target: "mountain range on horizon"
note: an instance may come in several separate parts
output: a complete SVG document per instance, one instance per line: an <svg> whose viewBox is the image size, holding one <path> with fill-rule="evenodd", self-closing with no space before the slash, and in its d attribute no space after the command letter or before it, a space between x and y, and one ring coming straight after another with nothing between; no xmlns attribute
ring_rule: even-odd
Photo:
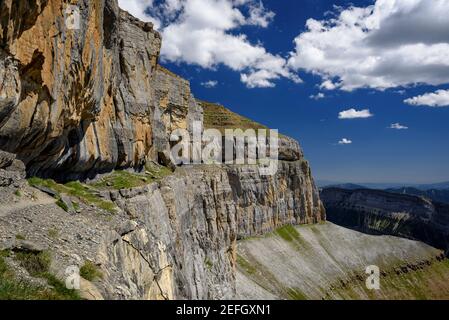
<svg viewBox="0 0 449 320"><path fill-rule="evenodd" d="M423 184L403 183L358 183L342 182L338 182L326 180L316 180L316 183L319 188L332 187L336 187L349 190L366 188L371 189L389 189L410 188L419 189L417 190L425 191L434 189L435 190L445 190L449 189L449 181L442 182L436 183Z"/></svg>

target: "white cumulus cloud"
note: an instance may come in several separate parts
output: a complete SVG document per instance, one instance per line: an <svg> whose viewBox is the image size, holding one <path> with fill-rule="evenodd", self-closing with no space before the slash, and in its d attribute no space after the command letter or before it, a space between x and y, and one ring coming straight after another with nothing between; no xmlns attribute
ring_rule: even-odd
<svg viewBox="0 0 449 320"><path fill-rule="evenodd" d="M340 145L346 145L354 143L350 140L346 138L341 139L338 143Z"/></svg>
<svg viewBox="0 0 449 320"><path fill-rule="evenodd" d="M426 94L414 97L405 100L403 101L407 104L420 106L441 107L445 107L449 106L449 90L437 90L436 92L430 93L426 93Z"/></svg>
<svg viewBox="0 0 449 320"><path fill-rule="evenodd" d="M395 124L391 124L389 128L392 129L401 130L405 130L410 129L406 126L402 125L399 123L393 123Z"/></svg>
<svg viewBox="0 0 449 320"><path fill-rule="evenodd" d="M369 109L360 110L360 111L357 110L353 108L352 109L346 110L339 113L339 119L352 119L365 118L369 118L373 116Z"/></svg>
<svg viewBox="0 0 449 320"><path fill-rule="evenodd" d="M321 92L320 92L315 95L310 95L309 98L311 99L318 100L323 99L325 98L325 94Z"/></svg>
<svg viewBox="0 0 449 320"><path fill-rule="evenodd" d="M220 65L224 65L235 71L240 73L242 82L249 88L275 86L275 80L282 78L288 78L295 82L301 82L298 76L289 69L286 58L270 53L259 43L253 43L239 30L242 26L251 25L266 28L274 18L275 14L264 7L262 2L258 0L164 0L160 1L140 0L121 0L120 5L137 16L155 22L163 38L161 54L163 60L173 62L183 62L200 66L204 68L212 69Z"/></svg>
<svg viewBox="0 0 449 320"><path fill-rule="evenodd" d="M217 86L218 85L218 81L213 80L209 80L209 81L202 82L201 85L204 87L209 88L213 88Z"/></svg>
<svg viewBox="0 0 449 320"><path fill-rule="evenodd" d="M146 13L146 9L153 6L153 0L118 0L119 5L122 9L127 11L134 16L139 19L145 22L153 22L156 28L159 28L160 24L160 21L152 16L150 14Z"/></svg>
<svg viewBox="0 0 449 320"><path fill-rule="evenodd" d="M439 85L449 82L449 0L377 0L372 6L360 7L336 8L336 15L327 15L325 20L309 19L306 24L307 30L299 35L295 40L296 47L289 60L289 65L295 70L302 70L319 75L322 79L322 88L329 90L338 89L349 91L360 88L371 88L380 90L417 84Z"/></svg>

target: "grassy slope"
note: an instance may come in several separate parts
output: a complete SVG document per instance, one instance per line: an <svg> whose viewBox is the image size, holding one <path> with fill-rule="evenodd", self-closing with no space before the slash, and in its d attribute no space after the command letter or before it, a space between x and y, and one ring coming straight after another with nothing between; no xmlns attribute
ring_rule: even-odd
<svg viewBox="0 0 449 320"><path fill-rule="evenodd" d="M235 113L228 109L223 106L216 104L203 101L198 101L204 109L204 127L207 129L212 128L220 130L223 134L225 129L236 129L238 128L243 130L250 129L269 129L263 125L242 116Z"/></svg>
<svg viewBox="0 0 449 320"><path fill-rule="evenodd" d="M79 300L80 298L77 292L66 288L64 283L49 272L49 266L51 262L51 258L49 254L45 252L39 254L25 253L19 253L13 254L7 251L0 251L0 300ZM49 286L45 287L19 279L15 276L14 271L6 262L6 258L11 256L34 277L40 278L47 282Z"/></svg>
<svg viewBox="0 0 449 320"><path fill-rule="evenodd" d="M242 298L251 298L252 292L259 292L258 296L252 298L262 298L259 293L264 291L269 299L272 294L277 298L298 300L306 299L449 299L449 260L441 258L441 252L424 244L400 238L371 236L363 234L328 223L323 225L294 227L290 226L284 227L267 236L243 241L239 243L238 262L238 275L237 290ZM366 278L365 269L367 265L378 265L382 273L381 280L381 290L373 291L366 289L365 282Z"/></svg>
<svg viewBox="0 0 449 320"><path fill-rule="evenodd" d="M101 198L98 194L99 191L106 190L113 190L128 189L145 185L153 182L158 181L172 173L169 169L165 167L147 164L145 172L140 174L131 172L118 170L105 175L96 182L87 184L76 181L69 182L65 184L58 183L53 180L34 177L28 180L30 185L36 187L41 186L55 191L58 195L65 194L76 198L86 204L91 204L115 214L116 205L112 202ZM66 210L62 202L58 200L57 204ZM73 205L77 206L76 201Z"/></svg>

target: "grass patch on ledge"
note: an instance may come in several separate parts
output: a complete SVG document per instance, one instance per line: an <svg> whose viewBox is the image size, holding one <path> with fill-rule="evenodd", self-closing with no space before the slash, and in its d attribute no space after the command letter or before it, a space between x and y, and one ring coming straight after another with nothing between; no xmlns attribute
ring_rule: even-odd
<svg viewBox="0 0 449 320"><path fill-rule="evenodd" d="M269 128L254 121L235 113L221 105L203 101L197 101L203 107L204 113L204 125L205 129L213 128L220 130L223 135L226 129L236 129L238 128L243 130L252 129L267 129Z"/></svg>
<svg viewBox="0 0 449 320"><path fill-rule="evenodd" d="M16 279L14 272L4 259L12 254L7 251L0 251L0 300L79 300L81 299L77 291L67 289L64 283L52 274L48 272L49 255L45 254L45 258L40 254L27 254L21 254L20 257L15 257L21 264L24 263L30 268L32 275L46 280L50 288L45 287L23 280Z"/></svg>
<svg viewBox="0 0 449 320"><path fill-rule="evenodd" d="M86 204L90 205L94 205L111 213L115 213L116 207L114 203L110 201L105 200L96 195L96 190L89 186L81 183L77 181L70 182L65 184L60 184L51 179L45 179L34 177L27 180L32 187L44 187L52 190L59 194L66 194L71 196L76 197ZM58 201L57 204L63 207L62 202Z"/></svg>
<svg viewBox="0 0 449 320"><path fill-rule="evenodd" d="M77 181L73 181L63 184L58 183L51 179L45 179L34 177L28 179L29 186L38 187L43 187L52 190L57 194L55 197L57 201L56 204L66 211L68 209L60 199L60 194L65 194L77 198L82 202L89 205L93 205L111 213L115 213L117 208L113 202L103 199L97 193L102 190L113 190L128 189L143 186L162 179L167 176L173 173L169 168L152 163L148 163L145 167L144 173L137 173L121 170L114 171L102 177L96 182L87 184ZM72 201L75 210L79 209L79 203Z"/></svg>
<svg viewBox="0 0 449 320"><path fill-rule="evenodd" d="M80 276L89 281L94 281L94 280L103 278L103 274L102 273L98 268L98 267L91 262L87 261L83 265L80 269Z"/></svg>
<svg viewBox="0 0 449 320"><path fill-rule="evenodd" d="M281 227L274 231L274 235L278 236L291 245L297 250L301 250L306 249L310 246L309 245L306 241L300 234L296 228L292 225L286 225L282 227Z"/></svg>
<svg viewBox="0 0 449 320"><path fill-rule="evenodd" d="M302 293L299 289L293 288L288 288L287 291L287 293L290 299L293 300L299 301L300 300L308 300L305 294Z"/></svg>
<svg viewBox="0 0 449 320"><path fill-rule="evenodd" d="M103 177L97 182L92 184L93 187L101 189L114 189L116 190L133 188L145 185L153 182L158 181L173 173L169 168L151 163L148 163L145 167L145 171L142 173L136 173L122 170L118 170L111 173Z"/></svg>
<svg viewBox="0 0 449 320"><path fill-rule="evenodd" d="M237 255L237 263L247 274L252 275L256 274L257 272L257 268L254 266L242 256L241 255Z"/></svg>

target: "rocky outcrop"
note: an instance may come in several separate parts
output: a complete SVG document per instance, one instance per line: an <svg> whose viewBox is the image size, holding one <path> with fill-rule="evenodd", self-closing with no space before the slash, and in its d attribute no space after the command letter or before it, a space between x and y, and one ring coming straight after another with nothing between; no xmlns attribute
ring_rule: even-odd
<svg viewBox="0 0 449 320"><path fill-rule="evenodd" d="M449 241L449 205L437 203L421 197L385 192L386 191L360 189L356 190L348 190L336 188L327 188L321 191L321 197L327 211L328 220L337 224L376 234L388 234L422 241L438 248L447 250Z"/></svg>
<svg viewBox="0 0 449 320"><path fill-rule="evenodd" d="M158 154L168 151L167 131L177 127L185 127L191 119L201 119L201 113L191 95L188 82L177 77L158 71L158 61L161 39L150 23L141 22L118 8L117 1L80 1L76 4L81 13L79 30L66 23L68 3L61 0L39 1L22 4L10 0L1 2L0 41L0 149L16 154L26 164L29 175L50 176L67 179L82 178L117 168L140 167L149 159L158 160Z"/></svg>
<svg viewBox="0 0 449 320"><path fill-rule="evenodd" d="M137 221L138 227L121 231L121 238L114 233L101 251L103 259L102 264L109 270L118 270L114 282L129 290L122 298L207 299L229 299L235 296L236 239L263 234L285 224L309 223L323 221L318 195L314 193L307 194L302 192L311 182L310 177L301 174L300 163L283 163L277 176L268 178L259 176L257 167L244 166L227 168L208 166L179 169L176 174L165 179L158 185L153 185L143 194L136 196L119 196L116 202ZM157 286L149 290L146 277L158 279ZM133 279L128 276L134 274Z"/></svg>
<svg viewBox="0 0 449 320"><path fill-rule="evenodd" d="M281 162L277 175L268 177L259 175L257 166L233 166L225 167L208 165L178 168L175 173L156 183L130 189L103 191L102 197L112 199L119 208L114 215L98 208L87 205L72 197L81 206L77 214L70 214L57 206L51 197L27 186L21 186L21 197L16 195L16 188L0 188L0 250L17 247L23 241L17 239L17 234L35 245L46 249L54 257L53 272L63 278L66 268L74 265L81 267L85 261L90 261L99 268L104 277L92 283L83 282L90 292L96 292L95 297L110 299L230 299L236 296L236 252L237 240L251 236L262 235L286 224L312 223L324 220L321 203L310 176L303 173L300 162ZM60 235L56 237L49 236L49 230Z"/></svg>

